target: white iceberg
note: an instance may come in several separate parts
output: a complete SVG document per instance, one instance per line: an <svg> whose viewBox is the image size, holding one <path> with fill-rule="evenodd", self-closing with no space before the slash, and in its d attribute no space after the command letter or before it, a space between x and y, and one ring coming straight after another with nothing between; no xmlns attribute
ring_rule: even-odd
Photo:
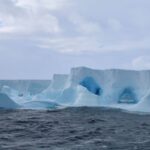
<svg viewBox="0 0 150 150"><path fill-rule="evenodd" d="M34 81L34 85L31 81L18 82L16 81L12 85L11 81L0 81L1 92L2 91L7 94L10 98L15 100L19 104L24 105L23 107L29 108L36 107L36 108L40 107L45 108L49 107L53 103L54 103L66 106L94 106L115 107L129 110L136 111L150 112L150 70L141 71L125 70L114 69L106 70L95 70L83 67L73 68L69 75L54 75L53 79L48 81ZM3 85L9 86L9 88ZM28 87L32 87L31 89Z"/></svg>
<svg viewBox="0 0 150 150"><path fill-rule="evenodd" d="M150 112L150 109L146 109L148 104L150 100L150 96L148 96L150 92L150 71L148 70L143 71L121 70L117 69L103 70L95 70L83 67L77 68L72 68L70 75L59 75L55 75L49 88L48 88L41 93L43 99L48 97L50 99L63 105L74 106L97 106L114 107L138 111L146 111ZM138 106L141 105L141 109L140 106Z"/></svg>

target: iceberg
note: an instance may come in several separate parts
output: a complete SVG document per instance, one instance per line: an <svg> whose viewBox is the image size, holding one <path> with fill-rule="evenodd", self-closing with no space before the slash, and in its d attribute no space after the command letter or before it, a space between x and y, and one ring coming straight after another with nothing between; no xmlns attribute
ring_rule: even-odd
<svg viewBox="0 0 150 150"><path fill-rule="evenodd" d="M55 108L55 104L63 106L81 106L112 107L124 109L132 111L137 111L150 112L150 70L137 71L133 70L110 69L106 70L96 70L84 67L80 67L76 68L72 68L70 74L64 75L55 74L52 80L28 81L0 81L0 91L6 94L18 104L25 108L41 108L53 107L53 103Z"/></svg>
<svg viewBox="0 0 150 150"><path fill-rule="evenodd" d="M39 93L40 93L44 90L48 88L51 82L50 80L0 80L0 92L5 94L7 95L17 103L21 104L26 102L31 101L32 98Z"/></svg>
<svg viewBox="0 0 150 150"><path fill-rule="evenodd" d="M0 93L0 108L5 109L16 109L20 107L20 106L11 99L5 94L4 93Z"/></svg>
<svg viewBox="0 0 150 150"><path fill-rule="evenodd" d="M149 95L150 91L150 70L139 71L129 70L114 69L102 70L96 70L84 67L80 67L71 69L71 73L68 75L58 75L53 78L50 87L40 94L43 98L49 96L50 99L54 101L63 105L72 106L91 106L114 107L121 108L129 110L142 111L150 111L150 110L146 109L148 101L150 101ZM141 105L142 109L138 106Z"/></svg>
<svg viewBox="0 0 150 150"><path fill-rule="evenodd" d="M3 92L2 90L4 90L8 92L10 92L10 89L14 89L12 90L17 91L16 96L21 95L22 95L22 96L27 94L30 95L34 96L35 95L41 92L47 88L48 88L49 84L50 86L51 80L0 80L0 91Z"/></svg>

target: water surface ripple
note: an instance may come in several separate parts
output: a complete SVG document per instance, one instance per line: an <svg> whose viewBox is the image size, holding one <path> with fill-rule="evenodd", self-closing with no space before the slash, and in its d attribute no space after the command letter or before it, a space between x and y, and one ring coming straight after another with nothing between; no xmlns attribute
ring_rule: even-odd
<svg viewBox="0 0 150 150"><path fill-rule="evenodd" d="M0 150L150 150L150 115L140 115L125 113L118 110L99 108L92 108L84 107L82 108L69 108L61 110L51 111L42 111L20 110L0 110Z"/></svg>

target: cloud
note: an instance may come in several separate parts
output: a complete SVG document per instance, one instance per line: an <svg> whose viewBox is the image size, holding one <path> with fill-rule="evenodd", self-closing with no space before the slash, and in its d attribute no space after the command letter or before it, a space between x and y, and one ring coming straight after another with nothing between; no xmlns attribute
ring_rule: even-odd
<svg viewBox="0 0 150 150"><path fill-rule="evenodd" d="M75 53L94 52L127 51L143 49L147 49L150 48L149 40L150 38L150 33L149 29L150 23L149 15L150 11L149 8L150 2L147 0L143 1L139 0L122 0L124 1L116 0L112 1L108 0L75 0L77 1L71 0L0 0L0 38L8 39L13 38L20 40L22 37L27 39L31 39L35 45L35 48L39 47L45 49L66 53ZM20 50L22 45L17 45L20 46Z"/></svg>
<svg viewBox="0 0 150 150"><path fill-rule="evenodd" d="M70 14L72 15L68 16L69 21L71 21L74 26L75 24L75 28L76 32L77 32L82 35L82 34L89 35L97 35L103 32L102 31L100 24L97 22L92 21L88 20L87 21L84 17L80 17L82 16L78 14L79 15L75 14Z"/></svg>
<svg viewBox="0 0 150 150"><path fill-rule="evenodd" d="M3 25L0 26L0 33L6 33L6 34L10 33L15 35L16 34L24 35L26 34L30 35L35 34L39 32L56 34L56 33L60 32L59 22L57 18L57 17L54 16L51 11L56 10L60 10L62 6L66 0L41 0L30 0L32 1L26 0L7 0L4 2L1 2L2 0L0 1L1 3L0 9L1 8L2 8L0 11L0 20Z"/></svg>
<svg viewBox="0 0 150 150"><path fill-rule="evenodd" d="M100 50L100 47L102 47L101 41L93 37L94 38L90 37L82 36L83 37L78 36L80 37L76 37L68 38L69 37L63 38L65 37L61 38L58 38L54 39L56 38L49 39L45 40L47 39L41 39L39 43L41 44L37 45L42 48L49 49L51 49L55 51L58 51L62 53L67 53L80 54L86 52L91 52L92 49L92 52L96 52Z"/></svg>
<svg viewBox="0 0 150 150"><path fill-rule="evenodd" d="M66 6L66 4L68 0L16 0L15 2L17 6L22 7L26 9L27 9L37 12L35 11L39 11L39 9L48 10L59 10L65 6Z"/></svg>
<svg viewBox="0 0 150 150"><path fill-rule="evenodd" d="M142 69L150 69L150 57L148 56L139 56L141 57L137 57L137 58L133 60L132 64L134 69L139 69L137 70Z"/></svg>

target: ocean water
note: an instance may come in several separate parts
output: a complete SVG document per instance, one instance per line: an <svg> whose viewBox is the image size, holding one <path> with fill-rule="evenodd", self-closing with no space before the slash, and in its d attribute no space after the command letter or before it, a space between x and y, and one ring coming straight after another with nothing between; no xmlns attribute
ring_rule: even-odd
<svg viewBox="0 0 150 150"><path fill-rule="evenodd" d="M48 111L17 110L0 110L0 150L150 150L150 115L142 115L126 113L119 110L100 108L93 108L84 107L80 108L68 108L60 110Z"/></svg>

